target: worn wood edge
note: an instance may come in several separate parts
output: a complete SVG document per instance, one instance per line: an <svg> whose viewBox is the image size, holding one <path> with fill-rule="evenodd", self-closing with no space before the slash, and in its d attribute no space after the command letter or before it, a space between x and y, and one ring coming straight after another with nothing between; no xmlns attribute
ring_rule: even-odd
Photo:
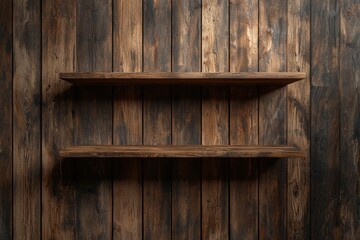
<svg viewBox="0 0 360 240"><path fill-rule="evenodd" d="M143 80L136 79L132 80L128 80L120 79L122 80L104 79L66 79L65 81L74 85L79 86L135 86L174 85L185 85L208 86L215 86L232 85L255 86L283 86L297 82L302 80L286 79L246 79L248 80L242 79L185 79L163 79L149 80L151 79Z"/></svg>
<svg viewBox="0 0 360 240"><path fill-rule="evenodd" d="M306 79L306 72L207 72L142 72L60 72L58 76L62 79L117 79L180 79L217 79L221 78L242 79Z"/></svg>
<svg viewBox="0 0 360 240"><path fill-rule="evenodd" d="M59 151L60 156L64 158L83 158L87 157L94 158L153 158L157 157L168 158L212 158L216 157L223 158L258 158L262 157L277 158L286 158L290 157L303 158L305 157L305 151L299 150L297 147L284 145L274 146L255 146L217 145L211 146L203 145L159 146L141 146L129 145L125 146L123 145L119 146L115 145L96 145L92 146L75 146L64 148Z"/></svg>

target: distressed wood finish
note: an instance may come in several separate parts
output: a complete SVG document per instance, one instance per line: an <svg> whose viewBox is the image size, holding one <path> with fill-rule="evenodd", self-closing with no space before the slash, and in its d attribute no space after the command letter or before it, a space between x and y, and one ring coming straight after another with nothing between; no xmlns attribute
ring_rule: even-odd
<svg viewBox="0 0 360 240"><path fill-rule="evenodd" d="M59 157L58 149L69 146L74 143L72 138L74 122L72 113L74 106L74 90L70 84L59 81L58 74L59 71L69 71L74 70L75 60L75 54L76 34L75 3L71 0L64 1L60 0L52 1L46 0L42 2L42 67L42 163L42 239L75 239L75 212L76 206L75 197L76 191L75 162L68 161L64 161Z"/></svg>
<svg viewBox="0 0 360 240"><path fill-rule="evenodd" d="M341 109L340 116L340 186L341 207L340 210L342 239L355 239L360 237L360 215L359 211L360 201L359 185L360 181L360 79L360 73L359 68L360 58L359 54L360 44L360 5L358 1L354 0L343 0L340 18L341 23L340 46L339 68L340 74L340 105Z"/></svg>
<svg viewBox="0 0 360 240"><path fill-rule="evenodd" d="M12 13L12 0L5 0L0 2L0 46L2 46L0 50L0 104L1 108L0 113L0 172L1 172L0 179L0 204L1 208L0 213L0 239L8 240L12 239L12 230L13 226L12 222L13 218L12 210L13 205L12 190L12 174L13 170L12 157L12 143L13 139L12 134L12 126L13 122L12 113L13 109L12 102L12 65L12 55L13 51L12 34L12 22L13 18Z"/></svg>
<svg viewBox="0 0 360 240"><path fill-rule="evenodd" d="M76 203L76 238L83 239L111 239L112 231L112 161L107 161L99 162L92 159L77 162L76 168L77 180ZM112 71L112 25L108 23L112 22L112 4L111 0L77 0L76 25L77 32L76 53L77 60L76 65L78 71ZM112 144L112 92L110 88L78 88L76 92L75 121L74 131L75 137L74 142L77 144Z"/></svg>
<svg viewBox="0 0 360 240"><path fill-rule="evenodd" d="M339 155L339 115L340 111L339 100L339 65L338 61L339 33L339 10L338 1L332 0L325 0L320 2L311 1L311 17L312 21L311 28L312 59L311 66L311 145L311 207L312 211L311 222L311 229L316 229L311 231L311 239L341 239L341 230L339 224L339 189L339 166L340 162ZM323 30L318 31L319 27Z"/></svg>
<svg viewBox="0 0 360 240"><path fill-rule="evenodd" d="M142 163L141 159L133 159L129 160L124 159L114 162L113 179L113 239L127 239L138 240L142 239L142 179ZM114 28L113 65L114 71L135 72L140 72L142 69L142 0L136 0L130 1L126 0L114 0ZM126 145L133 144L142 145L142 93L141 88L129 87L120 87L114 89L114 93L113 140L114 144Z"/></svg>
<svg viewBox="0 0 360 240"><path fill-rule="evenodd" d="M243 161L236 159L230 159L230 239L258 239L258 161L255 159L247 159ZM234 0L230 2L230 58L231 62L230 67L230 72L253 72L258 71L258 0ZM237 87L231 86L230 91L230 144L233 145L239 144L254 145L258 144L258 87Z"/></svg>
<svg viewBox="0 0 360 240"><path fill-rule="evenodd" d="M100 72L90 73L84 72L70 73L60 73L60 78L75 85L231 85L285 85L293 83L303 79L306 77L305 73L277 72L278 73L254 72L234 72L230 73L220 72L213 73L187 72L175 72L169 73L165 72L145 73L130 73L108 72ZM184 69L183 65L179 66L179 70ZM180 58L184 56L176 56Z"/></svg>
<svg viewBox="0 0 360 240"><path fill-rule="evenodd" d="M176 240L187 239L199 240L201 235L201 159L173 159L172 166L172 239ZM201 70L201 0L185 0L183 1L173 1L172 12L172 71L179 72L193 72ZM201 87L185 86L183 87L173 87L172 92L172 145L197 144L201 144Z"/></svg>
<svg viewBox="0 0 360 240"><path fill-rule="evenodd" d="M296 157L304 157L304 152L295 147L289 146L272 146L230 145L232 146L226 145L221 146L219 145L188 145L168 146L164 145L160 146L153 146L149 145L145 146L100 146L75 146L66 148L60 151L60 156L69 158L84 157L98 157L102 158L111 157L119 157L130 158L134 157L149 158L223 158L247 158L266 157L273 158Z"/></svg>
<svg viewBox="0 0 360 240"><path fill-rule="evenodd" d="M144 163L143 216L144 229L143 232L143 238L147 240L167 239L171 239L171 161L167 161L163 159L155 159L152 161L145 161ZM148 0L144 2L144 9L143 13L144 25L143 51L144 63L143 70L147 72L171 72L171 0ZM144 88L143 127L143 144L156 145L162 144L171 145L171 89L168 87L149 87Z"/></svg>
<svg viewBox="0 0 360 240"><path fill-rule="evenodd" d="M341 24L340 47L341 51L340 60L340 101L341 105L340 122L340 146L341 166L340 171L341 215L342 239L356 239L360 233L360 217L357 209L360 204L360 197L357 187L360 180L359 166L360 156L360 116L359 118L360 106L359 77L360 75L358 67L360 60L358 53L353 49L359 49L360 45L359 34L360 30L359 26L360 6L357 1L347 0L343 2L341 13Z"/></svg>
<svg viewBox="0 0 360 240"><path fill-rule="evenodd" d="M208 79L213 79L221 81L228 79L262 80L291 80L295 81L304 79L306 77L306 73L302 72L222 72L220 68L217 72L197 72L196 70L192 72L181 72L177 71L173 72L107 72L63 72L59 74L61 79L68 80L73 80L82 79L87 80L96 79L101 80L110 79L127 80L131 81L140 80L169 79L173 81L177 79L201 80ZM183 61L178 68L181 69L185 69L183 57L181 54L173 56L177 58L172 60ZM195 59L190 62L196 65ZM241 69L248 69L251 67L245 68L240 65ZM257 68L251 68L255 71Z"/></svg>
<svg viewBox="0 0 360 240"><path fill-rule="evenodd" d="M259 167L260 174L259 177L259 239L286 239L286 190L286 161L261 161ZM259 6L259 71L286 71L286 39L287 29L286 24L287 14L286 9L282 10L284 6L287 6L287 0L275 0L267 1L261 0ZM286 144L286 88L266 87L260 88L259 111L259 144Z"/></svg>
<svg viewBox="0 0 360 240"><path fill-rule="evenodd" d="M229 160L222 161L218 159L206 160L202 161L202 239L229 239L229 184L228 180L229 164ZM202 71L207 72L224 72L229 70L229 64L228 60L229 52L228 46L229 38L229 34L228 30L229 22L228 9L229 11L228 1L204 0L202 3ZM204 87L202 90L202 127L202 144L207 144L212 145L229 143L229 123L229 111L228 107L229 103L229 89L225 87Z"/></svg>
<svg viewBox="0 0 360 240"><path fill-rule="evenodd" d="M13 3L13 61L14 65L13 80L13 102L14 106L13 113L14 118L13 127L13 215L13 239L40 239L41 235L41 149L40 145L41 139L40 129L41 107L40 87L41 81L41 17L41 8L39 0L15 0Z"/></svg>
<svg viewBox="0 0 360 240"><path fill-rule="evenodd" d="M287 71L303 71L308 73L306 80L287 86L287 137L288 144L297 146L303 150L306 155L306 159L289 159L287 169L288 174L287 179L287 239L296 239L301 240L310 239L310 116L310 20L310 0L289 0L287 14L288 14L287 47Z"/></svg>
<svg viewBox="0 0 360 240"><path fill-rule="evenodd" d="M359 204L359 129L359 26L360 6L357 0L131 0L1 0L0 7L0 239L285 239L356 239L360 235ZM235 147L248 144L257 145L293 146L302 150L288 153L289 159L269 159L268 153L230 152L228 146ZM61 157L59 151L72 146L83 159ZM105 149L122 147L142 149L125 156ZM83 145L106 146L94 152L83 149ZM154 146L173 145L170 151L154 150ZM189 152L185 144L207 148ZM214 152L216 146L211 144L218 144L227 150ZM253 153L260 158L245 158Z"/></svg>

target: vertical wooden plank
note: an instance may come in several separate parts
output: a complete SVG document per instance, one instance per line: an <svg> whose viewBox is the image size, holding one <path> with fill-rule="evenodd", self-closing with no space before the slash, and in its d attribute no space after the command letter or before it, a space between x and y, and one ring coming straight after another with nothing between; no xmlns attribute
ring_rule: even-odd
<svg viewBox="0 0 360 240"><path fill-rule="evenodd" d="M229 163L228 159L203 159L202 164L202 239L228 239L229 235L229 192L228 179ZM202 71L207 72L229 71L229 26L228 1L204 0L202 3ZM229 103L228 95L229 89L225 87L204 87L202 90L202 144L229 144L229 111L228 107Z"/></svg>
<svg viewBox="0 0 360 240"><path fill-rule="evenodd" d="M283 159L274 160L260 160L259 169L260 173L259 182L259 239L286 239L286 163ZM282 9L287 5L287 0L273 0L269 1L261 0L259 3L259 71L286 71L286 55L287 11ZM268 87L261 87L259 99L259 144L286 144L286 88Z"/></svg>
<svg viewBox="0 0 360 240"><path fill-rule="evenodd" d="M306 159L289 159L288 163L287 192L287 207L288 221L287 239L310 239L310 117L310 22L310 0L288 0L288 9L287 66L289 72L303 71L307 73L307 79L297 83L287 86L287 123L288 131L287 129L288 144L297 146L308 154Z"/></svg>
<svg viewBox="0 0 360 240"><path fill-rule="evenodd" d="M173 178L172 189L172 239L200 239L201 233L201 159L174 159L172 169ZM201 71L201 0L186 0L184 1L174 1L172 9L172 70L177 72L188 71ZM201 104L200 100L201 92L201 87L186 86L184 87L174 87L172 91L173 92L172 105L172 145L201 144Z"/></svg>
<svg viewBox="0 0 360 240"><path fill-rule="evenodd" d="M230 159L230 239L258 239L258 160L252 159ZM230 5L230 71L235 72L258 71L258 0L231 0ZM250 144L254 145L258 144L258 87L236 87L232 86L230 89L230 144Z"/></svg>
<svg viewBox="0 0 360 240"><path fill-rule="evenodd" d="M359 54L360 44L360 3L355 0L343 0L341 6L340 25L341 29L340 40L340 56L339 60L340 72L340 152L341 159L340 170L340 192L341 210L340 215L342 236L339 237L342 239L355 239L360 237L360 214L359 210L360 202L359 186L360 182L360 92L360 72L359 68L360 58Z"/></svg>
<svg viewBox="0 0 360 240"><path fill-rule="evenodd" d="M58 73L64 71L74 71L76 34L75 25L75 3L71 0L66 1L60 0L53 1L47 0L42 0L42 15L42 120L42 174L43 178L42 191L42 239L75 239L75 194L76 184L74 174L75 165L71 160L61 159L58 154L58 150L63 147L70 146L72 143L73 127L74 123L72 114L74 106L73 102L74 90L70 85L59 80Z"/></svg>
<svg viewBox="0 0 360 240"><path fill-rule="evenodd" d="M76 198L76 237L80 239L111 239L112 233L112 160L99 161L95 159L85 159L77 162L76 168L78 176ZM76 51L77 61L76 65L78 71L112 71L112 4L111 0L79 0L77 3L77 20L76 24L77 34ZM79 87L76 93L75 131L75 143L79 145L84 144L112 144L112 90L108 87L101 88L97 87L91 87L87 88Z"/></svg>
<svg viewBox="0 0 360 240"><path fill-rule="evenodd" d="M13 154L14 158L13 167L13 189L14 231L13 239L40 239L41 235L40 231L41 227L41 168L40 127L41 109L40 105L41 101L40 93L41 85L41 37L40 0L15 0L13 3L13 48L14 57L13 102L14 106L13 139Z"/></svg>
<svg viewBox="0 0 360 240"><path fill-rule="evenodd" d="M142 159L119 159L114 162L113 204L113 239L142 239ZM141 72L142 68L142 0L129 1L125 0L114 0L114 29L113 64L114 71L135 72ZM114 98L113 139L114 144L119 145L142 145L142 94L141 87L118 87L114 89Z"/></svg>
<svg viewBox="0 0 360 240"><path fill-rule="evenodd" d="M159 239L171 239L171 162L167 159L155 159L151 161L144 161L143 211L143 221L144 225L143 236L144 240ZM144 34L143 55L144 61L143 71L148 72L171 71L171 0L145 0L143 4ZM167 87L144 87L143 126L143 143L146 145L167 145L171 144L171 88Z"/></svg>
<svg viewBox="0 0 360 240"><path fill-rule="evenodd" d="M311 63L311 158L311 239L340 239L339 214L339 151L339 66L338 59L339 37L339 14L338 1L335 0L311 1L311 54L312 58Z"/></svg>
<svg viewBox="0 0 360 240"><path fill-rule="evenodd" d="M12 55L13 51L12 42L12 0L6 0L0 2L0 46L2 46L0 49L0 102L1 109L0 114L0 172L2 173L0 176L0 204L1 208L0 213L0 239L8 240L12 239L12 178L12 139L12 114L13 110L12 101Z"/></svg>

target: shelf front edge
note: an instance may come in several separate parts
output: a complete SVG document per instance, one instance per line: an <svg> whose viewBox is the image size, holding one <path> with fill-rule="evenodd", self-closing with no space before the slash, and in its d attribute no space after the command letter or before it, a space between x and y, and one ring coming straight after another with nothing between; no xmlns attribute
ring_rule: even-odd
<svg viewBox="0 0 360 240"><path fill-rule="evenodd" d="M112 72L71 72L67 73L59 73L60 78L75 85L286 85L306 78L306 73L302 72L242 72L234 73L224 72L220 73L184 72L151 72L134 73Z"/></svg>
<svg viewBox="0 0 360 240"><path fill-rule="evenodd" d="M60 150L60 156L64 158L304 158L306 153L292 146L237 146L231 145L227 146L193 146L195 145L189 146L115 146L110 145L106 146L73 146Z"/></svg>

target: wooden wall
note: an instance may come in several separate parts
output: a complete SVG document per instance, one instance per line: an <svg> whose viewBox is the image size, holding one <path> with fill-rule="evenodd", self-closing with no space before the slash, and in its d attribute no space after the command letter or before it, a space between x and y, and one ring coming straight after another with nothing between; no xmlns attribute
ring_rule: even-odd
<svg viewBox="0 0 360 240"><path fill-rule="evenodd" d="M147 239L358 239L360 234L360 3L356 0L77 0L0 0L0 239ZM306 71L308 79L284 88L264 87L83 87L75 88L59 80L58 73L64 71L201 71L205 72L242 71ZM192 160L137 159L133 160L59 159L58 148L75 144L287 144L296 145L307 151L307 159L255 160L202 159Z"/></svg>

